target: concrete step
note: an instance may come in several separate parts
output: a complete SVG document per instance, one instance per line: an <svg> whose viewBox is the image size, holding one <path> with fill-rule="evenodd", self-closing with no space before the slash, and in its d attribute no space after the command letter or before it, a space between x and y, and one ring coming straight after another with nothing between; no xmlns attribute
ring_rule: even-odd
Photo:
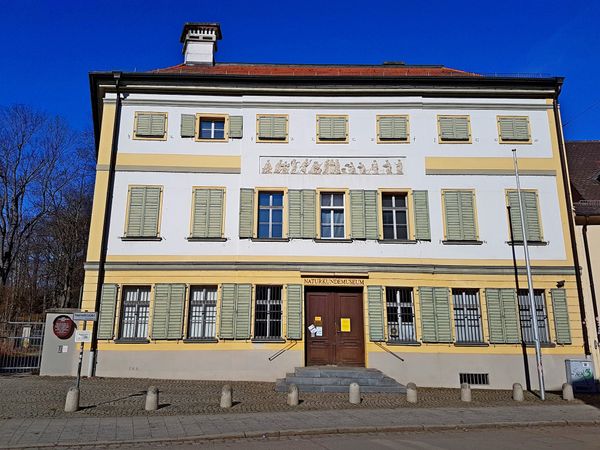
<svg viewBox="0 0 600 450"><path fill-rule="evenodd" d="M319 378L315 377L293 376L289 376L285 378L286 384L307 385L338 385L349 386L351 383L356 382L361 386L394 385L398 384L395 380L389 377L384 377L375 379L373 378L341 378L327 377Z"/></svg>
<svg viewBox="0 0 600 450"><path fill-rule="evenodd" d="M340 393L348 393L350 387L339 385L297 385L298 389L300 393L305 392ZM361 393L389 393L402 394L406 393L406 388L398 383L397 385L381 386L361 386ZM276 386L276 392L288 392L288 385L284 383L278 384Z"/></svg>
<svg viewBox="0 0 600 450"><path fill-rule="evenodd" d="M385 376L382 372L376 369L343 367L315 366L313 367L302 367L296 368L293 375L298 376L307 377L328 378L330 377L337 378L341 377L346 378L370 378L377 379Z"/></svg>

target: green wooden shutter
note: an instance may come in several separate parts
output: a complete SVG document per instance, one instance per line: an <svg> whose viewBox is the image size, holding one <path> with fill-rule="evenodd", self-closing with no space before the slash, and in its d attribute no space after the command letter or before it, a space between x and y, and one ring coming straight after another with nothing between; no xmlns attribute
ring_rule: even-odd
<svg viewBox="0 0 600 450"><path fill-rule="evenodd" d="M196 116L189 114L182 114L181 117L181 127L180 125L181 137L187 138L195 136L195 122Z"/></svg>
<svg viewBox="0 0 600 450"><path fill-rule="evenodd" d="M303 285L298 284L287 285L287 323L286 334L288 339L297 340L301 340L302 338L303 325L302 316L303 294Z"/></svg>
<svg viewBox="0 0 600 450"><path fill-rule="evenodd" d="M208 221L207 238L221 238L223 235L222 225L223 227L223 214L224 192L222 189L209 189L208 216Z"/></svg>
<svg viewBox="0 0 600 450"><path fill-rule="evenodd" d="M431 240L430 222L428 200L428 191L424 190L413 191L413 203L415 222L415 239L420 240Z"/></svg>
<svg viewBox="0 0 600 450"><path fill-rule="evenodd" d="M384 325L382 286L367 286L368 304L369 337L372 342L380 342L385 340Z"/></svg>
<svg viewBox="0 0 600 450"><path fill-rule="evenodd" d="M345 140L347 135L347 118L343 117L333 117L332 129L333 135L333 139L338 140Z"/></svg>
<svg viewBox="0 0 600 450"><path fill-rule="evenodd" d="M103 284L101 293L101 297L98 318L98 330L97 335L98 339L112 339L114 336L114 326L115 320L118 285L114 284Z"/></svg>
<svg viewBox="0 0 600 450"><path fill-rule="evenodd" d="M302 190L302 238L312 239L316 237L316 190Z"/></svg>
<svg viewBox="0 0 600 450"><path fill-rule="evenodd" d="M272 116L260 116L258 120L258 137L261 139L273 139L274 135L274 121Z"/></svg>
<svg viewBox="0 0 600 450"><path fill-rule="evenodd" d="M273 117L273 137L276 139L280 139L284 140L287 136L287 117Z"/></svg>
<svg viewBox="0 0 600 450"><path fill-rule="evenodd" d="M138 186L130 188L130 197L126 235L133 237L156 237L158 234L158 224L160 204L161 188L153 186Z"/></svg>
<svg viewBox="0 0 600 450"><path fill-rule="evenodd" d="M520 340L520 333L517 312L517 305L516 294L513 289L494 289L490 288L485 291L488 316L488 323L490 339L490 343L518 343Z"/></svg>
<svg viewBox="0 0 600 450"><path fill-rule="evenodd" d="M365 235L366 239L370 239L375 240L379 238L378 227L378 195L377 191L373 190L364 190L365 220Z"/></svg>
<svg viewBox="0 0 600 450"><path fill-rule="evenodd" d="M288 234L289 238L302 238L302 190L288 190Z"/></svg>
<svg viewBox="0 0 600 450"><path fill-rule="evenodd" d="M447 116L448 117L439 117L440 136L442 141L469 141L469 133L468 118Z"/></svg>
<svg viewBox="0 0 600 450"><path fill-rule="evenodd" d="M443 288L433 288L435 315L437 342L452 342L452 335L450 311L449 296L449 289L441 287Z"/></svg>
<svg viewBox="0 0 600 450"><path fill-rule="evenodd" d="M237 284L236 301L236 308L234 328L235 332L235 339L250 339L251 323L252 295L252 285L248 284Z"/></svg>
<svg viewBox="0 0 600 450"><path fill-rule="evenodd" d="M437 342L436 316L435 311L434 290L430 287L419 287L420 311L421 320L422 342Z"/></svg>
<svg viewBox="0 0 600 450"><path fill-rule="evenodd" d="M530 139L529 128L529 121L527 117L500 117L498 120L501 140L506 141L527 141Z"/></svg>
<svg viewBox="0 0 600 450"><path fill-rule="evenodd" d="M155 288L153 309L152 332L153 339L181 339L183 331L183 320L186 286L183 284L157 284Z"/></svg>
<svg viewBox="0 0 600 450"><path fill-rule="evenodd" d="M446 225L446 240L476 240L477 238L475 219L474 200L474 193L471 191L444 191L444 201Z"/></svg>
<svg viewBox="0 0 600 450"><path fill-rule="evenodd" d="M490 289L485 290L488 319L489 337L490 343L505 343L506 339L504 325L502 310L502 306L500 294L500 289Z"/></svg>
<svg viewBox="0 0 600 450"><path fill-rule="evenodd" d="M304 238L311 239L316 237L316 191L312 190L289 190L288 193L288 234L290 238Z"/></svg>
<svg viewBox="0 0 600 450"><path fill-rule="evenodd" d="M327 117L321 116L318 120L318 129L319 139L333 139L333 117Z"/></svg>
<svg viewBox="0 0 600 450"><path fill-rule="evenodd" d="M379 140L407 140L407 117L395 117L391 116L387 117L385 116L379 118Z"/></svg>
<svg viewBox="0 0 600 450"><path fill-rule="evenodd" d="M527 239L533 242L542 240L541 227L538 208L537 192L527 191L521 191L521 197L525 214L525 223L527 231ZM523 241L523 236L517 191L508 191L508 201L510 208L510 216L513 229L513 240L518 242Z"/></svg>
<svg viewBox="0 0 600 450"><path fill-rule="evenodd" d="M162 114L151 114L151 135L158 137L164 137L166 130L166 115Z"/></svg>
<svg viewBox="0 0 600 450"><path fill-rule="evenodd" d="M171 284L170 289L170 298L168 324L167 339L180 339L183 334L184 306L185 302L186 288L186 284Z"/></svg>
<svg viewBox="0 0 600 450"><path fill-rule="evenodd" d="M239 234L240 238L252 238L254 231L254 190L242 188L240 192L239 227Z"/></svg>
<svg viewBox="0 0 600 450"><path fill-rule="evenodd" d="M470 191L461 191L460 194L461 222L463 237L464 240L472 241L477 240L477 236L475 214L475 205L474 192Z"/></svg>
<svg viewBox="0 0 600 450"><path fill-rule="evenodd" d="M135 132L136 136L152 136L152 115L149 113L137 113L137 119L136 128Z"/></svg>
<svg viewBox="0 0 600 450"><path fill-rule="evenodd" d="M350 190L350 207L351 229L351 237L354 239L366 239L365 224L365 204L364 191L360 190Z"/></svg>
<svg viewBox="0 0 600 450"><path fill-rule="evenodd" d="M503 323L505 331L506 343L518 343L521 341L520 330L518 315L518 311L516 291L513 289L500 289L502 304Z"/></svg>
<svg viewBox="0 0 600 450"><path fill-rule="evenodd" d="M319 139L338 140L345 140L347 135L347 118L343 116L320 116L318 125Z"/></svg>
<svg viewBox="0 0 600 450"><path fill-rule="evenodd" d="M219 324L219 336L223 339L234 339L234 331L235 313L237 288L235 284L222 284L220 315Z"/></svg>
<svg viewBox="0 0 600 450"><path fill-rule="evenodd" d="M229 116L229 138L234 138L238 139L243 137L243 116Z"/></svg>
<svg viewBox="0 0 600 450"><path fill-rule="evenodd" d="M208 219L209 215L208 208L210 194L208 189L195 189L193 197L194 203L193 208L192 237L203 238L208 237Z"/></svg>
<svg viewBox="0 0 600 450"><path fill-rule="evenodd" d="M559 288L561 289L552 289L551 292L554 318L556 337L556 342L560 344L572 344L570 329L569 318L566 293L565 289Z"/></svg>

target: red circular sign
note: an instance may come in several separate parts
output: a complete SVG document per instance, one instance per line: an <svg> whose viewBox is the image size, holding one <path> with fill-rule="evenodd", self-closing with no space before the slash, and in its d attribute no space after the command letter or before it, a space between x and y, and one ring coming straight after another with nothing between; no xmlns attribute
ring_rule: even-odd
<svg viewBox="0 0 600 450"><path fill-rule="evenodd" d="M55 318L53 322L53 331L56 336L60 339L64 340L69 339L72 335L75 328L75 324L69 316L65 315L60 315Z"/></svg>

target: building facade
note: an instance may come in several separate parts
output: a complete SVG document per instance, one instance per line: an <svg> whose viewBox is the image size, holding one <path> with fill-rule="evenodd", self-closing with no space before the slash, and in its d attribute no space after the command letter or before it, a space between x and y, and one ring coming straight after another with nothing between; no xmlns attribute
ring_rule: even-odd
<svg viewBox="0 0 600 450"><path fill-rule="evenodd" d="M456 387L462 380L492 388L508 388L517 381L537 388L531 310L527 301L521 227L511 149L518 149L526 224L547 387L558 388L565 380L565 358L581 358L585 352L576 277L557 98L562 78L496 78L435 66L327 66L214 63L214 55L221 33L218 24L186 24L182 35L185 63L145 73L91 73L92 97L98 152L97 176L82 308L100 311L92 349L96 357L92 365L97 376L119 376L272 381L301 366L327 364L374 367L404 383L411 381L423 386Z"/></svg>

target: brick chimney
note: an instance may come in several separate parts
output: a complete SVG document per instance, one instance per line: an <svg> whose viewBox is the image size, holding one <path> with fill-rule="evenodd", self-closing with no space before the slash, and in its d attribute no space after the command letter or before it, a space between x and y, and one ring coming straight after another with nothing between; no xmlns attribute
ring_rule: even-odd
<svg viewBox="0 0 600 450"><path fill-rule="evenodd" d="M185 24L181 36L180 40L183 44L184 63L189 65L202 64L214 65L214 54L217 50L217 41L222 38L221 31L219 23L200 23L194 22Z"/></svg>

